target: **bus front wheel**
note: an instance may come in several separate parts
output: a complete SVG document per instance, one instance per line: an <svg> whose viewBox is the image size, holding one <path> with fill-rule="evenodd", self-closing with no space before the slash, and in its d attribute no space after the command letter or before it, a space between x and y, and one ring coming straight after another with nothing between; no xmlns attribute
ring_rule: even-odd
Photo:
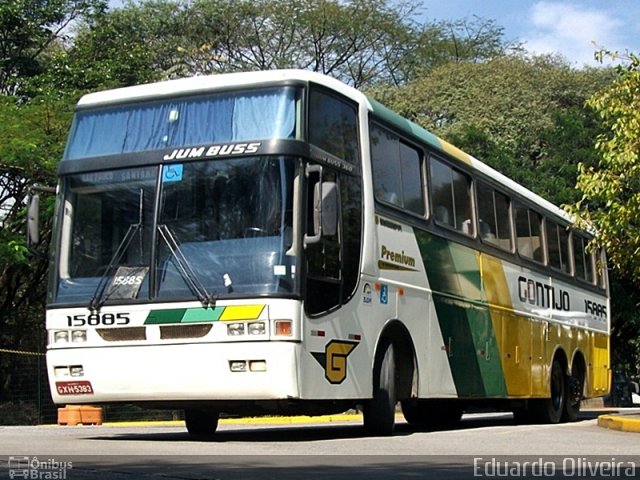
<svg viewBox="0 0 640 480"><path fill-rule="evenodd" d="M374 365L373 380L373 393L372 398L364 402L363 407L363 412L364 428L368 434L378 436L392 436L395 423L396 389L395 368L395 358L393 344L387 340L378 348Z"/></svg>
<svg viewBox="0 0 640 480"><path fill-rule="evenodd" d="M217 428L219 416L219 412L202 409L194 409L185 409L185 422L188 433L192 435L213 435Z"/></svg>

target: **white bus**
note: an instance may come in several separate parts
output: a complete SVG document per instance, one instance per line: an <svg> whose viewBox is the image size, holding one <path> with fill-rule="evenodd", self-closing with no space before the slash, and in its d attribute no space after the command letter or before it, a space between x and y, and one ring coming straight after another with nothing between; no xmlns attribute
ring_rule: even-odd
<svg viewBox="0 0 640 480"><path fill-rule="evenodd" d="M60 166L46 322L48 372L54 403L72 404L128 402L151 407L184 409L187 430L194 434L213 434L220 414L319 414L362 408L365 428L372 434L392 435L398 401L408 423L432 428L456 422L470 405L513 411L518 419L552 422L576 419L582 398L605 395L609 388L609 303L604 253L589 249L590 234L575 230L565 212L340 81L307 71L286 70L195 77L94 93L80 99Z"/></svg>

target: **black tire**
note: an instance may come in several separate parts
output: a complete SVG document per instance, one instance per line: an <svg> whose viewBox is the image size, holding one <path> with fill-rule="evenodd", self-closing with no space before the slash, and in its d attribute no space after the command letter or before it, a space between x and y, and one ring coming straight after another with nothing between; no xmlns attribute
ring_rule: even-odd
<svg viewBox="0 0 640 480"><path fill-rule="evenodd" d="M566 376L566 386L567 394L561 420L567 422L573 422L577 420L579 414L583 391L583 387L584 377L580 370L574 369L574 374L570 376Z"/></svg>
<svg viewBox="0 0 640 480"><path fill-rule="evenodd" d="M438 429L450 428L456 425L460 420L463 413L463 409L462 405L454 400L437 400L415 401L402 401L402 411L405 419L410 425L429 430Z"/></svg>
<svg viewBox="0 0 640 480"><path fill-rule="evenodd" d="M556 424L560 422L565 409L566 399L566 380L564 372L559 362L555 360L552 365L550 377L550 398L531 400L531 408L532 420L538 423Z"/></svg>
<svg viewBox="0 0 640 480"><path fill-rule="evenodd" d="M192 435L206 436L214 434L217 428L219 416L219 413L215 411L200 409L185 409L185 422L188 433Z"/></svg>
<svg viewBox="0 0 640 480"><path fill-rule="evenodd" d="M373 395L371 399L364 402L363 407L363 418L365 431L369 434L375 436L392 436L395 424L396 389L395 368L395 358L393 344L389 341L385 341L380 346L376 354L376 358L374 363L373 382Z"/></svg>
<svg viewBox="0 0 640 480"><path fill-rule="evenodd" d="M409 400L401 402L402 412L407 423L414 426L418 426L422 427L429 423L429 415L427 410L425 406L422 402Z"/></svg>

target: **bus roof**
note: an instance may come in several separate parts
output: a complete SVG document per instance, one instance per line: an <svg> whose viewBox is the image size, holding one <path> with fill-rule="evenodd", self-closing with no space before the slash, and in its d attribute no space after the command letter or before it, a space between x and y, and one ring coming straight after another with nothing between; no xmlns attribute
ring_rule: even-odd
<svg viewBox="0 0 640 480"><path fill-rule="evenodd" d="M312 82L323 85L348 97L358 102L369 102L364 94L334 78L315 72L304 70L290 69L288 70L273 70L254 72L246 72L196 76L114 89L91 93L84 95L76 105L80 108L98 106L136 101L142 101L178 95L196 94L231 86L238 87L250 87L286 81L293 81Z"/></svg>
<svg viewBox="0 0 640 480"><path fill-rule="evenodd" d="M231 86L250 87L286 81L294 81L311 82L322 85L366 106L368 110L409 137L444 153L450 158L462 163L486 177L492 178L507 190L539 206L545 213L553 215L567 222L572 222L571 218L565 211L502 174L476 158L466 153L413 122L403 117L356 89L347 85L336 79L319 73L306 70L290 69L288 70L274 70L197 76L115 89L86 94L80 100L77 105L79 109L155 99L180 95L196 94Z"/></svg>

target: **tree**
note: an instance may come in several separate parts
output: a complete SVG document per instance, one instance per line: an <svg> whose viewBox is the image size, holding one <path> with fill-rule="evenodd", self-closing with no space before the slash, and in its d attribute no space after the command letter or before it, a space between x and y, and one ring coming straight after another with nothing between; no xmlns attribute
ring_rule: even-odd
<svg viewBox="0 0 640 480"><path fill-rule="evenodd" d="M618 270L629 274L636 282L640 281L640 224L638 220L640 216L640 57L631 55L628 68L619 68L616 81L596 93L587 102L599 115L604 131L596 139L596 148L601 157L598 165L581 165L577 186L582 193L582 199L577 203L575 211L585 221L594 225L599 233L599 240L608 252L609 259Z"/></svg>
<svg viewBox="0 0 640 480"><path fill-rule="evenodd" d="M43 72L45 68L42 60L56 43L63 43L68 37L71 25L80 19L88 17L105 10L107 0L12 0L0 3L0 94L16 94L25 80Z"/></svg>
<svg viewBox="0 0 640 480"><path fill-rule="evenodd" d="M328 74L357 87L376 84L403 85L415 78L419 71L448 61L473 62L501 55L514 46L503 40L503 31L492 21L479 19L434 23L417 21L419 5L409 1L391 2L387 0L295 0L287 2L276 0L195 0L189 3L166 0L145 0L101 15L79 30L72 49L54 66L51 81L81 88L100 88L189 75L287 68L301 68Z"/></svg>
<svg viewBox="0 0 640 480"><path fill-rule="evenodd" d="M10 346L23 345L33 341L33 335L28 334L42 318L42 312L35 313L31 308L42 309L47 262L40 258L27 257L24 235L25 217L24 207L29 188L34 184L55 185L55 173L67 133L72 110L68 101L62 102L49 98L38 98L18 106L13 98L0 96L0 223L3 227L0 231L0 344L6 344L7 336L13 336ZM46 249L47 241L45 234L40 248ZM25 309L29 311L29 315L25 315Z"/></svg>
<svg viewBox="0 0 640 480"><path fill-rule="evenodd" d="M637 286L640 281L640 182L640 57L632 54L627 57L627 66L618 68L616 80L590 97L587 103L598 115L602 125L602 131L596 140L595 147L599 155L599 163L581 163L576 187L582 196L572 207L571 211L581 221L594 227L598 232L598 243L606 249L610 264L615 269L612 273L612 348L614 364L618 370L633 375L640 373L640 315L637 308L640 303ZM600 59L605 55L616 56L608 52L600 52Z"/></svg>
<svg viewBox="0 0 640 480"><path fill-rule="evenodd" d="M518 42L512 42L504 40L504 29L493 20L475 17L451 21L443 21L424 26L419 36L418 46L419 52L419 66L422 70L446 63L477 63L523 51L522 45Z"/></svg>
<svg viewBox="0 0 640 480"><path fill-rule="evenodd" d="M544 56L527 58L517 55L497 57L484 62L448 63L434 67L403 88L372 88L369 92L391 107L539 194L558 204L576 201L576 194L574 189L578 162L593 162L596 154L592 146L598 123L584 106L585 100L594 92L607 83L612 76L609 70L574 70L557 58Z"/></svg>
<svg viewBox="0 0 640 480"><path fill-rule="evenodd" d="M185 73L181 67L185 61L181 48L184 43L184 34L188 20L186 15L187 5L165 0L151 0L140 4L128 4L125 8L113 10L98 18L92 24L84 24L79 30L73 47L53 71L57 78L66 81L65 88L74 88L82 90L97 90L146 83L176 76L181 76Z"/></svg>
<svg viewBox="0 0 640 480"><path fill-rule="evenodd" d="M44 313L48 266L47 258L36 255L28 255L24 237L25 223L25 200L30 187L35 184L54 185L55 173L69 126L72 109L70 100L61 101L52 97L40 97L28 101L0 95L0 349L43 353L45 346ZM0 364L0 422L37 422L40 412L35 408L36 402L11 404L16 392L37 398L42 371L37 369L40 356L3 354ZM39 250L45 252L49 244L53 209L53 198L42 198L43 225Z"/></svg>
<svg viewBox="0 0 640 480"><path fill-rule="evenodd" d="M205 73L290 68L308 69L336 77L355 86L382 79L393 81L408 51L415 48L415 32L412 21L416 8L409 2L392 3L386 0L296 0L288 2L273 0L197 0L190 10L188 34L188 71Z"/></svg>

